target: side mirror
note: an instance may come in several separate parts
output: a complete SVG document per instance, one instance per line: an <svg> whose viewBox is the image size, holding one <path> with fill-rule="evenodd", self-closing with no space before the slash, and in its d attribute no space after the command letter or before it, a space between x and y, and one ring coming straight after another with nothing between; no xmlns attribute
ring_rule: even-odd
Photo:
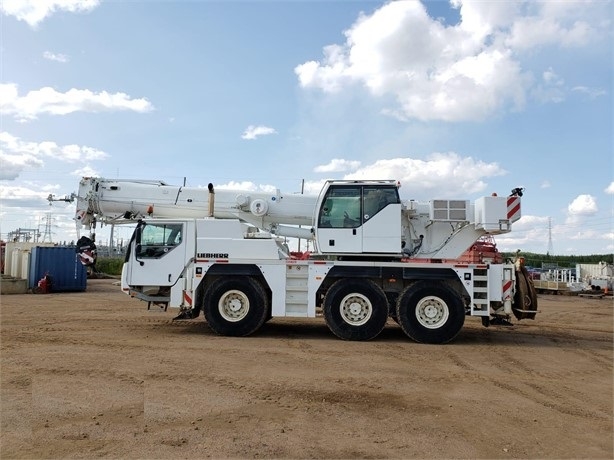
<svg viewBox="0 0 614 460"><path fill-rule="evenodd" d="M135 260L139 262L140 266L144 266L144 262L141 260L139 260L139 258L142 254L142 246L141 244L137 244L135 247Z"/></svg>

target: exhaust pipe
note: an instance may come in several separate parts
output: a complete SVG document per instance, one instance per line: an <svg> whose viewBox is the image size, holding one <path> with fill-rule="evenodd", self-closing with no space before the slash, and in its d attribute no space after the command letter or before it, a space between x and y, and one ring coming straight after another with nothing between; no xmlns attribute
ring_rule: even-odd
<svg viewBox="0 0 614 460"><path fill-rule="evenodd" d="M215 196L214 188L212 183L209 183L208 186L209 195L208 198L208 217L214 217L214 194Z"/></svg>

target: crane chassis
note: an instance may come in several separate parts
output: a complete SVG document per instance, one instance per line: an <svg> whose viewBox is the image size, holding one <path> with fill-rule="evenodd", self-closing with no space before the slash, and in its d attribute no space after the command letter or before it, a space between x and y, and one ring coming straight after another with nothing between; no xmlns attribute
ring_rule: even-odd
<svg viewBox="0 0 614 460"><path fill-rule="evenodd" d="M280 193L257 195L238 191L215 192L211 183L208 191L171 188L160 182L108 181L96 178L83 178L79 192L76 219L90 226L98 219L138 221L125 255L121 284L123 292L159 308L179 307L178 320L194 319L202 315L215 333L230 336L247 336L256 333L270 318L322 316L332 333L343 340L374 340L391 318L411 340L427 343L448 343L456 337L468 316L481 318L482 324L510 324L509 319L533 319L537 311L537 298L521 258L510 262L459 263L458 256L481 236L511 232L511 224L520 217L521 189L514 189L509 197L490 196L479 199L474 205L464 200L434 200L426 205L400 201L396 181L328 181L318 197L286 196ZM283 235L309 238L314 241L315 252L301 257L288 251Z"/></svg>

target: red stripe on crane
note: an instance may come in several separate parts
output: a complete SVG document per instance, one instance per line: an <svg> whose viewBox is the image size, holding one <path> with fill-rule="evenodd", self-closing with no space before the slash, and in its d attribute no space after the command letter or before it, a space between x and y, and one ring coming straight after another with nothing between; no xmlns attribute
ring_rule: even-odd
<svg viewBox="0 0 614 460"><path fill-rule="evenodd" d="M507 202L507 218L510 220L514 220L514 218L519 218L520 210L520 198L518 197L508 197Z"/></svg>
<svg viewBox="0 0 614 460"><path fill-rule="evenodd" d="M192 306L192 299L188 293L184 291L184 299L188 305Z"/></svg>
<svg viewBox="0 0 614 460"><path fill-rule="evenodd" d="M506 299L511 298L512 282L512 280L506 280L503 285L503 298Z"/></svg>

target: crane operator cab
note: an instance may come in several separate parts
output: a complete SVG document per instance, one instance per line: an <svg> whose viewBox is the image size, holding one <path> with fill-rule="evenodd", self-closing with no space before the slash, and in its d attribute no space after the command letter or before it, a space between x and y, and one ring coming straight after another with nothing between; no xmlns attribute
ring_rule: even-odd
<svg viewBox="0 0 614 460"><path fill-rule="evenodd" d="M401 204L396 181L328 181L323 188L318 200L316 221L317 225L316 242L319 252L327 254L400 254L402 234L401 215Z"/></svg>

